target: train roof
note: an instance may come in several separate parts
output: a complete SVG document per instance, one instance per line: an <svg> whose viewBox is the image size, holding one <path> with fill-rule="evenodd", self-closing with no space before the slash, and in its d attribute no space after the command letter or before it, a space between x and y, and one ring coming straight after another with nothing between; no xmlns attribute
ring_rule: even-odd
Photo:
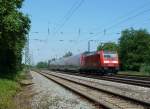
<svg viewBox="0 0 150 109"><path fill-rule="evenodd" d="M99 51L94 51L90 52L86 51L87 52L82 53L83 55L88 56L97 54ZM118 53L116 51L112 51L104 50L99 50L102 51L105 53Z"/></svg>
<svg viewBox="0 0 150 109"><path fill-rule="evenodd" d="M87 56L97 54L97 51L90 52L86 51L87 52L82 53L82 55L86 55Z"/></svg>

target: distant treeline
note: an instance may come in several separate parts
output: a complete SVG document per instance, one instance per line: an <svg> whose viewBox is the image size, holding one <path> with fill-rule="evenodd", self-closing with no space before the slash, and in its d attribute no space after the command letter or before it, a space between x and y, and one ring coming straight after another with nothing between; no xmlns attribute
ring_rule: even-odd
<svg viewBox="0 0 150 109"><path fill-rule="evenodd" d="M150 72L150 33L144 29L134 30L136 29L131 28L129 29L127 29L121 32L121 37L119 39L117 44L113 42L109 42L104 44L99 45L97 49L98 50L102 49L107 50L113 50L118 51L120 60L121 69L124 70L142 71Z"/></svg>
<svg viewBox="0 0 150 109"><path fill-rule="evenodd" d="M23 14L20 10L21 7L24 0L0 0L0 73L3 75L9 73L15 74L17 71L21 70L22 66L21 61L22 63L22 52L26 42L26 35L28 34L30 27L30 20L28 16Z"/></svg>

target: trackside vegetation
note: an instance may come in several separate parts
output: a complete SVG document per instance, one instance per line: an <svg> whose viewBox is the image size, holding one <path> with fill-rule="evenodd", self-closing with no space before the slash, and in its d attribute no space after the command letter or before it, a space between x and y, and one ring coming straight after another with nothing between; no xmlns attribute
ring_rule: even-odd
<svg viewBox="0 0 150 109"><path fill-rule="evenodd" d="M19 72L14 76L12 76L14 77L10 79L10 78L8 79L4 78L0 78L0 109L16 109L17 107L17 103L15 103L15 99L14 98L19 91L21 91L21 87L20 82L21 80L26 79L26 75L25 71L21 71L23 72Z"/></svg>
<svg viewBox="0 0 150 109"><path fill-rule="evenodd" d="M36 66L36 68L48 68L48 63L46 62L38 62Z"/></svg>
<svg viewBox="0 0 150 109"><path fill-rule="evenodd" d="M5 75L7 73L14 74L15 76L15 73L22 69L22 63L21 65L22 59L22 52L26 42L26 35L28 34L30 27L30 20L28 16L23 14L20 10L21 7L24 0L0 0L0 73L1 75Z"/></svg>
<svg viewBox="0 0 150 109"><path fill-rule="evenodd" d="M130 29L126 29L121 32L121 36L117 43L111 42L106 43L97 47L97 50L101 49L108 50L113 50L118 51L120 60L121 68L121 70L128 71L138 71L142 72L147 75L150 75L150 33L144 29L134 30L136 29L131 28Z"/></svg>
<svg viewBox="0 0 150 109"><path fill-rule="evenodd" d="M18 76L23 68L22 61L22 52L26 42L26 36L28 33L30 29L30 21L29 17L21 12L21 8L24 0L0 0L0 109L16 109L13 99L16 94L21 88L19 82L17 81L23 77Z"/></svg>
<svg viewBox="0 0 150 109"><path fill-rule="evenodd" d="M119 40L119 53L122 65L122 69L127 70L141 71L139 70L142 69L146 71L146 70L150 63L150 55L149 57L150 51L150 35L146 30L142 29L138 30L134 30L132 27L131 29L127 29L123 31L122 30L121 38Z"/></svg>

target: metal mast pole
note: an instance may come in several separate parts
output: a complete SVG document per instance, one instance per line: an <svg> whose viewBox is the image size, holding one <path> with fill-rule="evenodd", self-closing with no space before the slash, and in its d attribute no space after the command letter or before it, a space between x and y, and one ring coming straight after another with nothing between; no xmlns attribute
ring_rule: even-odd
<svg viewBox="0 0 150 109"><path fill-rule="evenodd" d="M88 42L88 52L90 52L90 39Z"/></svg>
<svg viewBox="0 0 150 109"><path fill-rule="evenodd" d="M90 52L90 42L95 41L93 40L89 40L88 43L88 52Z"/></svg>
<svg viewBox="0 0 150 109"><path fill-rule="evenodd" d="M27 68L27 71L31 70L30 69L30 60L29 47L29 35L27 35L27 40L25 48L25 64Z"/></svg>

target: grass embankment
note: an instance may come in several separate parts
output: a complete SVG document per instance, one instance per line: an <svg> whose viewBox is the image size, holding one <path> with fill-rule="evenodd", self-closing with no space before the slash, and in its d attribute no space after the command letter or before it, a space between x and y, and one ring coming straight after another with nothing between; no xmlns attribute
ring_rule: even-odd
<svg viewBox="0 0 150 109"><path fill-rule="evenodd" d="M150 73L148 72L142 72L130 71L121 71L119 72L118 73L118 74L129 75L144 76L150 76Z"/></svg>
<svg viewBox="0 0 150 109"><path fill-rule="evenodd" d="M0 109L15 109L16 105L15 107L14 98L14 97L17 93L18 92L21 90L21 86L20 86L19 82L23 77L24 79L24 75L23 73L19 73L12 79L8 79L0 78Z"/></svg>

